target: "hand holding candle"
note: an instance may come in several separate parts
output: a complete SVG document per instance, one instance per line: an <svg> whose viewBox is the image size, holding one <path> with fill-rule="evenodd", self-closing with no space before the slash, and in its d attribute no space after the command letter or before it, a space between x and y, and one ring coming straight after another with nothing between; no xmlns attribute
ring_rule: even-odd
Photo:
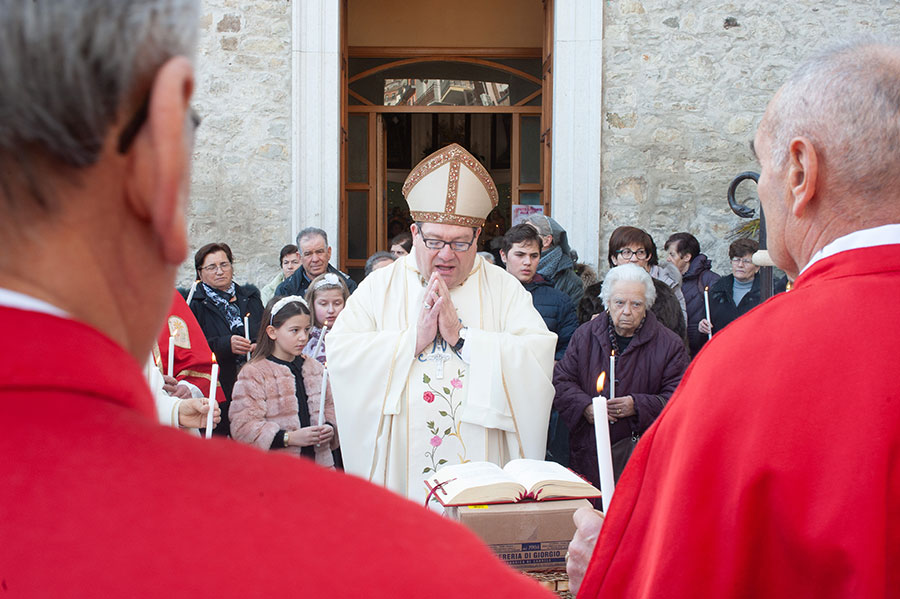
<svg viewBox="0 0 900 599"><path fill-rule="evenodd" d="M606 380L606 371L598 377L596 386L598 395L592 399L594 410L594 423L602 499L603 511L607 511L614 491L615 483L612 461L607 407L606 399L600 395Z"/></svg>
<svg viewBox="0 0 900 599"><path fill-rule="evenodd" d="M215 354L212 354L212 364L210 381L209 402L209 411L207 415L205 437L207 439L211 438L214 425L213 421L216 402L216 392L218 373L219 368L216 359Z"/></svg>

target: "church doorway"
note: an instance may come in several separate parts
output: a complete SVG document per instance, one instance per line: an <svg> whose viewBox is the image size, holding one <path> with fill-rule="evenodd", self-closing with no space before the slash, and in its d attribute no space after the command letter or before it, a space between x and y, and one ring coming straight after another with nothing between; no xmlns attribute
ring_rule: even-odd
<svg viewBox="0 0 900 599"><path fill-rule="evenodd" d="M491 240L507 231L516 215L535 211L550 212L550 56L551 40L546 39L542 47L470 49L357 47L345 46L342 137L340 235L340 267L357 281L362 279L366 258L376 251L390 249L390 240L399 232L408 231L411 220L401 189L410 170L427 155L452 142L461 144L483 163L496 182L501 202L486 221L479 249L491 251ZM537 7L546 11L545 2Z"/></svg>

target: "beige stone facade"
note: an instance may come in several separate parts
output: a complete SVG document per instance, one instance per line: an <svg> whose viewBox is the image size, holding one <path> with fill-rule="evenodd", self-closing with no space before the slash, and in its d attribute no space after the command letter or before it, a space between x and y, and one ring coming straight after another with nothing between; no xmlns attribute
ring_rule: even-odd
<svg viewBox="0 0 900 599"><path fill-rule="evenodd" d="M581 205L599 206L597 221L587 224L598 236L593 252L581 257L605 269L605 245L612 228L626 223L648 229L660 247L670 233L683 230L695 233L719 272L727 272L727 233L742 222L727 207L724 194L734 174L757 168L748 145L766 103L794 65L830 41L869 32L900 40L900 4L894 0L747 2L614 0L592 10L602 21L602 86L579 93L593 93L594 120L600 126L600 157L593 166L599 175L599 193L582 197L553 197L554 214L577 214ZM192 251L209 240L228 241L237 256L236 280L264 284L277 270L277 252L293 235L292 214L305 214L302 203L314 200L293 194L292 105L292 3L284 0L205 0L195 104L204 119L197 136L189 227ZM305 122L296 122L298 144L304 153L317 149L303 145ZM192 265L184 265L178 283L190 283ZM743 185L739 197L756 197L751 183ZM339 107L338 88L326 99ZM560 101L553 109L564 110L567 103ZM323 224L302 221L299 226ZM557 10L567 0L556 0Z"/></svg>

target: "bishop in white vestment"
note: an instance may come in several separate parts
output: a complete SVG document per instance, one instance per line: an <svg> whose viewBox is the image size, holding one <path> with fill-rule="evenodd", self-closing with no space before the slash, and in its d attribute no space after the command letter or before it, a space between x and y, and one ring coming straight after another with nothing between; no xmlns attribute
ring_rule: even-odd
<svg viewBox="0 0 900 599"><path fill-rule="evenodd" d="M551 380L556 336L548 331L526 291L512 275L476 256L477 240L485 216L496 203L496 191L489 175L476 159L458 145L451 145L425 159L412 171L404 188L413 218L414 252L366 278L349 300L329 336L328 361L334 395L345 470L421 502L427 495L424 480L446 465L485 460L501 465L514 458L544 459L549 415L554 392Z"/></svg>

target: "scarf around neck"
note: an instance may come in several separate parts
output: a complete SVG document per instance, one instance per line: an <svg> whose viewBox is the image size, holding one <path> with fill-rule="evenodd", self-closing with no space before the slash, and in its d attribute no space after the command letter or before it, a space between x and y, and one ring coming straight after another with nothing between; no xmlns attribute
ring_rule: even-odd
<svg viewBox="0 0 900 599"><path fill-rule="evenodd" d="M236 302L230 301L235 297L236 289L233 281L227 290L224 291L215 289L204 283L201 283L207 296L223 316L231 331L235 332L237 328L243 330L243 321Z"/></svg>

